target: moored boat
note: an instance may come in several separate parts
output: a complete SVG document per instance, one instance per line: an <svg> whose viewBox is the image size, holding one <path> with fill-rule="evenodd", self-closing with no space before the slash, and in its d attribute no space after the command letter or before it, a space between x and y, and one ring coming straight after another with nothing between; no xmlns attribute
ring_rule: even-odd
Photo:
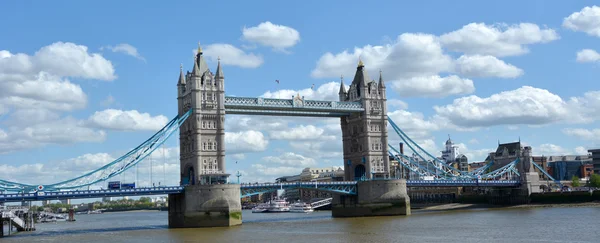
<svg viewBox="0 0 600 243"><path fill-rule="evenodd" d="M310 204L298 201L291 206L289 211L291 212L298 213L309 213L314 211L314 210Z"/></svg>

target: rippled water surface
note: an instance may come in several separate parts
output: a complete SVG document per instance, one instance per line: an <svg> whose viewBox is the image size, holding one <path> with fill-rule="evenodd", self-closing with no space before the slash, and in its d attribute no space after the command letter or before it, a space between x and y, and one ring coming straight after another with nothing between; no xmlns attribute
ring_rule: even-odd
<svg viewBox="0 0 600 243"><path fill-rule="evenodd" d="M37 224L37 231L22 233L1 239L0 242L162 242L358 242L520 242L600 242L597 223L600 218L600 208L540 208L536 209L509 209L475 210L427 213L416 213L410 216L351 218L332 218L329 211L306 214L283 213L279 214L254 214L249 211L244 211L243 216L244 223L240 226L225 228L179 229L168 229L167 212L158 212L154 211L110 213L95 215L76 215L76 222L65 222Z"/></svg>

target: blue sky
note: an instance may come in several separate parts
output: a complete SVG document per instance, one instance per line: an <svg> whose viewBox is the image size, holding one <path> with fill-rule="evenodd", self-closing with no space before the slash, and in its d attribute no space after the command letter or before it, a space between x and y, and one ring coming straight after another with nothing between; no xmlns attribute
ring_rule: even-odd
<svg viewBox="0 0 600 243"><path fill-rule="evenodd" d="M340 75L352 77L359 55L363 59L372 79L380 68L388 85L389 115L418 142L437 156L449 134L471 161L480 161L500 142L522 141L532 146L536 155L587 153L586 149L600 146L598 124L600 104L597 82L600 60L600 8L583 1L548 2L544 1L454 1L378 1L367 4L363 1L277 2L213 2L179 1L175 3L132 1L105 1L101 2L63 1L57 2L11 1L0 4L0 178L35 184L62 180L109 162L146 139L176 114L176 83L181 63L186 71L191 69L193 51L200 40L212 71L216 68L216 57L220 55L224 68L227 95L285 97L298 92L312 99L336 99ZM299 173L303 167L324 167L341 165L341 141L338 120L232 116L227 117L227 168L229 172L243 171L242 180L270 180L275 177ZM167 142L165 157L156 154L155 163L166 163L167 184L178 183L177 138ZM390 142L397 143L399 138L391 135ZM142 171L140 177L150 177Z"/></svg>

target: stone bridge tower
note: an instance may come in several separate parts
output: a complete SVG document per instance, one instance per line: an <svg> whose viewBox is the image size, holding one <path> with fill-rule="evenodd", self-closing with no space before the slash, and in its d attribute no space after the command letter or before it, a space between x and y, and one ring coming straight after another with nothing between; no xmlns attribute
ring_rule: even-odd
<svg viewBox="0 0 600 243"><path fill-rule="evenodd" d="M184 73L181 67L178 85L178 112L180 116L192 108L192 113L180 128L180 156L181 184L186 185L224 183L229 174L225 174L224 122L225 118L224 95L224 75L219 61L215 75L210 71L203 57L203 52L199 44L194 60L192 72Z"/></svg>
<svg viewBox="0 0 600 243"><path fill-rule="evenodd" d="M380 70L379 81L371 80L367 73L362 60L359 60L356 72L348 91L346 91L342 79L339 94L339 100L361 102L364 108L364 112L356 113L349 116L341 117L341 124L343 144L345 175L345 180L354 180L378 178L385 178L389 177L389 167L387 121L386 88Z"/></svg>

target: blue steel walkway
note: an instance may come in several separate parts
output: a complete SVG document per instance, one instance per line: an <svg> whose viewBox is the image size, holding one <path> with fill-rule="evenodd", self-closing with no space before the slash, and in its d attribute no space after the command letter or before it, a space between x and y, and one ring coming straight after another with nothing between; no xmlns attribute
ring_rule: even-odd
<svg viewBox="0 0 600 243"><path fill-rule="evenodd" d="M184 186L168 186L164 187L154 187L146 188L103 190L47 191L42 191L26 193L20 193L0 194L0 202L40 201L47 200L76 199L127 196L162 195L180 193L184 191ZM357 191L357 181L334 181L330 182L299 182L240 184L241 194L241 198L273 191L280 189L287 189L300 188L317 190L340 194L356 195ZM520 185L520 181L516 180L485 180L481 181L471 180L407 180L407 187L516 187Z"/></svg>

